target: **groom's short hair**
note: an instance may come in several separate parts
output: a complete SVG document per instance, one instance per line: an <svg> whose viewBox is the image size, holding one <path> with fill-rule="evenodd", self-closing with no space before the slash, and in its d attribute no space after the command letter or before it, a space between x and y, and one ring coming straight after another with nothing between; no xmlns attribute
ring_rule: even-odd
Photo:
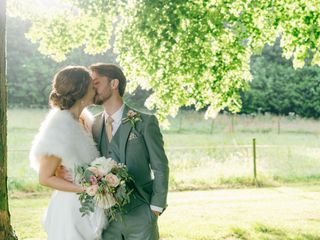
<svg viewBox="0 0 320 240"><path fill-rule="evenodd" d="M89 67L91 71L103 76L106 76L110 81L114 79L118 79L119 81L118 89L119 93L120 96L123 97L125 91L126 83L126 78L122 70L117 65L113 64L100 63L96 63L94 64L93 64Z"/></svg>

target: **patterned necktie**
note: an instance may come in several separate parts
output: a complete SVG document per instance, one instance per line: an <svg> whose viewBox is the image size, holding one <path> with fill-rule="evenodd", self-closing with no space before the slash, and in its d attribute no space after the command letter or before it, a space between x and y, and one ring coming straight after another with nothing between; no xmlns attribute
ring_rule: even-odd
<svg viewBox="0 0 320 240"><path fill-rule="evenodd" d="M106 121L106 131L109 142L110 143L112 139L112 124L114 120L113 121L112 117L108 116L107 120Z"/></svg>

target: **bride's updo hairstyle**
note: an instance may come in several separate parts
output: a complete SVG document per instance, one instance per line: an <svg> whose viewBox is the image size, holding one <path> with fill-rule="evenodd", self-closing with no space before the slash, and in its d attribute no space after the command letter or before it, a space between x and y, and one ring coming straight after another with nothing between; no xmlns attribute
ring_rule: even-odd
<svg viewBox="0 0 320 240"><path fill-rule="evenodd" d="M91 79L89 71L85 67L79 66L68 66L59 71L54 77L52 84L52 90L49 97L49 102L52 107L57 107L62 110L69 109L74 105L76 101L84 97L88 90L89 82L90 84Z"/></svg>

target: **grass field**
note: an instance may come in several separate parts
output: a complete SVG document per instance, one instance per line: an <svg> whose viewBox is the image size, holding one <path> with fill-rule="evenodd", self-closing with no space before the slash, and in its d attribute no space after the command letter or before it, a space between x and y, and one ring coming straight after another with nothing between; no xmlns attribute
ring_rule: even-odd
<svg viewBox="0 0 320 240"><path fill-rule="evenodd" d="M320 126L318 121L295 118L280 118L269 116L235 116L221 115L213 121L203 119L203 114L184 112L172 121L171 128L163 130L166 151L170 162L170 180L169 207L159 220L161 235L163 240L216 240L220 239L265 240L320 240L320 207L319 203L320 193ZM49 191L39 186L35 172L29 168L28 153L31 142L45 115L47 110L14 109L9 111L8 138L9 151L8 156L8 182L10 193L10 208L13 225L19 239L32 240L46 239L41 227L40 220L49 200ZM259 188L253 188L252 173L252 138L257 140L257 167Z"/></svg>
<svg viewBox="0 0 320 240"><path fill-rule="evenodd" d="M314 120L282 118L280 124L280 134L278 134L278 118L269 115L256 117L244 116L233 117L225 115L220 115L214 121L204 120L202 113L184 112L175 119L172 119L172 124L170 130L163 130L166 150L169 159L171 172L170 183L171 190L211 189L216 188L252 185L253 169L252 139L256 137L257 145L257 169L259 183L265 186L277 186L285 182L318 182L320 178L320 123ZM46 114L46 110L15 109L9 110L8 139L9 151L8 158L9 190L38 191L42 189L37 183L37 177L35 173L28 165L28 153L31 142L41 122Z"/></svg>
<svg viewBox="0 0 320 240"><path fill-rule="evenodd" d="M198 191L170 192L168 202L169 206L166 211L159 219L159 226L162 240L217 240L224 239L233 240L237 239L248 240L320 240L320 207L319 203L320 193L320 185L310 187L296 186L292 187L240 189L225 189L209 191ZM29 197L14 195L10 201L10 208L12 216L12 223L20 240L36 240L45 239L46 235L43 231L40 222L43 212L48 203L48 196Z"/></svg>

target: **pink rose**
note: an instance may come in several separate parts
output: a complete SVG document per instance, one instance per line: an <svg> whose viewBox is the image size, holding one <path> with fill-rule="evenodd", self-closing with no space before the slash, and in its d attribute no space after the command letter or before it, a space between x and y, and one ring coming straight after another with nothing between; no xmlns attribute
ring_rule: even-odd
<svg viewBox="0 0 320 240"><path fill-rule="evenodd" d="M90 181L92 185L96 185L97 183L97 178L94 176L90 176Z"/></svg>
<svg viewBox="0 0 320 240"><path fill-rule="evenodd" d="M86 193L90 196L95 196L99 187L98 185L93 185L91 186L86 188Z"/></svg>
<svg viewBox="0 0 320 240"><path fill-rule="evenodd" d="M108 183L111 187L117 187L120 183L120 182L119 178L115 175L111 173L110 173L106 175L105 178Z"/></svg>
<svg viewBox="0 0 320 240"><path fill-rule="evenodd" d="M127 114L129 118L130 117L131 118L135 116L137 113L131 110L129 110Z"/></svg>
<svg viewBox="0 0 320 240"><path fill-rule="evenodd" d="M98 168L94 167L90 166L92 167L88 167L88 170L94 174L95 176L99 176L99 172Z"/></svg>

